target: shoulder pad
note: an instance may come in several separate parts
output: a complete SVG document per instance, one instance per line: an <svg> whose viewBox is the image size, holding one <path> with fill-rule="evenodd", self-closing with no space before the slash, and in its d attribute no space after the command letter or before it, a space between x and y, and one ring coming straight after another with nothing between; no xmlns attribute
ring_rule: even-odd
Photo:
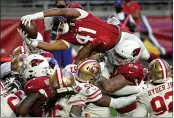
<svg viewBox="0 0 174 118"><path fill-rule="evenodd" d="M44 76L40 77L34 78L28 81L27 82L24 87L24 91L27 93L37 92L41 89L46 88L49 86L49 77L47 76Z"/></svg>

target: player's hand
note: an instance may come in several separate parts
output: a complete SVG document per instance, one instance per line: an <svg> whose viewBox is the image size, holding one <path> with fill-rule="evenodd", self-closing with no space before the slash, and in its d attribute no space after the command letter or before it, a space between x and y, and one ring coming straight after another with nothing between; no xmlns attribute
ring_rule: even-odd
<svg viewBox="0 0 174 118"><path fill-rule="evenodd" d="M28 37L27 39L28 36L29 35L24 33L26 32L22 31L22 29L19 30L18 28L17 30L20 35L22 39L25 43L30 45L32 42Z"/></svg>
<svg viewBox="0 0 174 118"><path fill-rule="evenodd" d="M21 18L22 24L27 25L28 24L30 26L31 19L32 20L38 19L37 18L35 14L30 14L32 15L26 15Z"/></svg>
<svg viewBox="0 0 174 118"><path fill-rule="evenodd" d="M26 15L21 18L22 24L27 25L27 22L30 27L31 20L35 20L40 18L44 18L44 13L42 12L38 12L38 13Z"/></svg>

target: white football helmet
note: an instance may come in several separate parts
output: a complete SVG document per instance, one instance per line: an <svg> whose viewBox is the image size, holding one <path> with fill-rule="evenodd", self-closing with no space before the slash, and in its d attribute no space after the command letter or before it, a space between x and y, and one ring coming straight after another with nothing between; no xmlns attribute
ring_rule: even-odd
<svg viewBox="0 0 174 118"><path fill-rule="evenodd" d="M48 62L46 58L38 54L33 54L31 55L30 55L27 57L26 58L23 62L22 67L20 73L24 78L26 80L31 79L35 77L45 76L50 75L49 63Z"/></svg>
<svg viewBox="0 0 174 118"><path fill-rule="evenodd" d="M118 66L126 64L130 62L136 62L140 59L141 53L141 46L136 42L134 42L130 40L125 40L123 41L122 41L115 46L113 51L111 53L111 57L109 57L109 61L113 64Z"/></svg>

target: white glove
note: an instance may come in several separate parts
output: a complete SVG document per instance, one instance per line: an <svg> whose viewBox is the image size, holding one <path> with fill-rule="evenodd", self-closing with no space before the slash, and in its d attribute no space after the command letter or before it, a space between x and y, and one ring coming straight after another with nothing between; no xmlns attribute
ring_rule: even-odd
<svg viewBox="0 0 174 118"><path fill-rule="evenodd" d="M27 23L30 23L28 24L30 27L30 24L31 20L35 20L40 18L44 18L44 13L42 12L38 12L38 13L26 15L21 18L22 24L27 25Z"/></svg>
<svg viewBox="0 0 174 118"><path fill-rule="evenodd" d="M35 39L31 39L27 38L28 34L25 34L24 30L23 32L21 28L20 30L18 29L17 29L22 39L25 43L34 47L37 47L38 43L39 42Z"/></svg>
<svg viewBox="0 0 174 118"><path fill-rule="evenodd" d="M25 34L24 30L23 32L21 28L20 31L17 27L17 30L20 35L23 41L24 40L28 37L28 34Z"/></svg>

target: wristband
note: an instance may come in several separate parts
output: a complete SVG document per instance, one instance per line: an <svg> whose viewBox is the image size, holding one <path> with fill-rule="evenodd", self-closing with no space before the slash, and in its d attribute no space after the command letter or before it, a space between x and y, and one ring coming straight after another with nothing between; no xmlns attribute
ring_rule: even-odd
<svg viewBox="0 0 174 118"><path fill-rule="evenodd" d="M35 19L45 18L44 17L44 12L40 12L33 14L35 15Z"/></svg>
<svg viewBox="0 0 174 118"><path fill-rule="evenodd" d="M33 47L37 47L38 45L38 41L35 39L31 39L31 44Z"/></svg>

